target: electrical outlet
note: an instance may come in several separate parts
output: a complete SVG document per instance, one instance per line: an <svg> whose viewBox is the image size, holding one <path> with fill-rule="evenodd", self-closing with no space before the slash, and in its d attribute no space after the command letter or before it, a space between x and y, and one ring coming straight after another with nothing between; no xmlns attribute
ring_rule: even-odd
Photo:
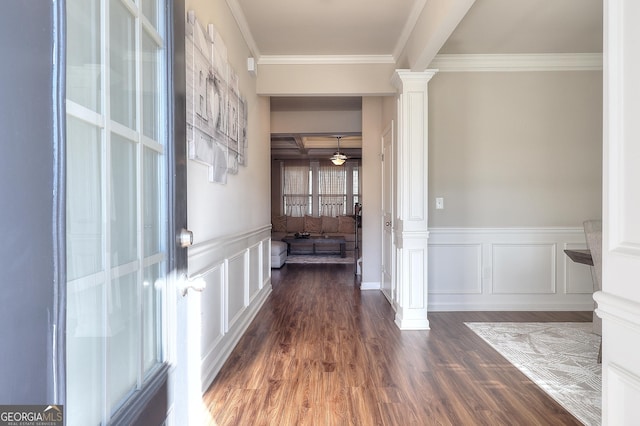
<svg viewBox="0 0 640 426"><path fill-rule="evenodd" d="M444 200L442 197L438 197L435 199L436 205L436 209L444 209Z"/></svg>

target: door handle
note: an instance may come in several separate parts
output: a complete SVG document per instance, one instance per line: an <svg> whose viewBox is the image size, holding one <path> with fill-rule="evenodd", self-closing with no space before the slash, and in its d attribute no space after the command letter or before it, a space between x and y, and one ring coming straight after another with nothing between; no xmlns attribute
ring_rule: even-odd
<svg viewBox="0 0 640 426"><path fill-rule="evenodd" d="M183 297L187 295L189 290L193 290L199 292L203 292L206 288L207 282L201 277L190 279L185 276L187 275L183 275L180 281L179 287Z"/></svg>
<svg viewBox="0 0 640 426"><path fill-rule="evenodd" d="M179 233L177 238L180 246L182 248L190 247L193 243L193 232L187 229L183 228L182 228Z"/></svg>
<svg viewBox="0 0 640 426"><path fill-rule="evenodd" d="M391 223L392 222L389 221L385 222L385 226L387 226L387 227L391 225Z"/></svg>

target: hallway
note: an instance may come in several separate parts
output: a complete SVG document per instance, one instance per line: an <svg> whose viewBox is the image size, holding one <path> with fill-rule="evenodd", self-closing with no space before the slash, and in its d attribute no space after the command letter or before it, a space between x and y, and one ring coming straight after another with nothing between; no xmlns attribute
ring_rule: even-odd
<svg viewBox="0 0 640 426"><path fill-rule="evenodd" d="M204 396L204 402L217 425L408 425L580 425L578 421L466 327L464 321L590 321L590 313L498 312L429 313L431 331L400 331L393 322L394 313L384 296L378 291L359 291L351 265L288 265L272 272L273 292Z"/></svg>

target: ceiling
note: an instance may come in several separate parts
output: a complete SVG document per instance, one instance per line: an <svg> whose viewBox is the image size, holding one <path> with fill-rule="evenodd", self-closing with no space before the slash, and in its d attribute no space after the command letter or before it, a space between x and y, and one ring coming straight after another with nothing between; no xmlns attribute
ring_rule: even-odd
<svg viewBox="0 0 640 426"><path fill-rule="evenodd" d="M419 0L227 0L238 21L246 23L244 34L257 57L275 55L391 55L397 58L427 1ZM440 52L447 53L589 53L602 52L602 0L476 0Z"/></svg>
<svg viewBox="0 0 640 426"><path fill-rule="evenodd" d="M382 55L398 59L420 14L428 0L228 0L227 1L255 57L295 56ZM455 54L573 53L602 53L602 0L476 0L438 53ZM334 135L325 135L323 149L321 135L272 135L272 157L289 155L297 150L301 156L330 155L336 144ZM311 110L360 108L361 98L299 98L272 98L271 104L272 110ZM357 150L355 137L347 144Z"/></svg>
<svg viewBox="0 0 640 426"><path fill-rule="evenodd" d="M418 15L427 0L238 0L232 0L239 4L261 55L383 55L392 53L403 36L403 30L413 15Z"/></svg>

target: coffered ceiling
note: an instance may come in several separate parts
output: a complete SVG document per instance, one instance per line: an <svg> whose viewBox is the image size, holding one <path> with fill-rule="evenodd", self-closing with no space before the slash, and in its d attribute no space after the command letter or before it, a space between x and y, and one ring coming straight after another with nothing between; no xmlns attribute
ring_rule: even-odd
<svg viewBox="0 0 640 426"><path fill-rule="evenodd" d="M345 155L350 159L355 160L361 159L362 145L362 140L361 135L340 134L335 136L326 134L320 135L278 134L271 134L271 156L273 160L302 159L329 159L337 150L338 141L337 138L340 137L340 148L339 152Z"/></svg>

